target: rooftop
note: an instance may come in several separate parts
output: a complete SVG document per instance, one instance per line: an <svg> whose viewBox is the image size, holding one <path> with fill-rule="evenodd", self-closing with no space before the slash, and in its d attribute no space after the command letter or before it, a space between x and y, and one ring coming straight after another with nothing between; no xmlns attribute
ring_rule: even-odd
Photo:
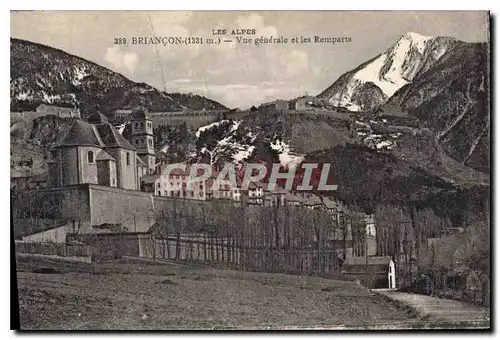
<svg viewBox="0 0 500 340"><path fill-rule="evenodd" d="M100 124L109 122L108 117L102 114L103 113L95 112L89 116L88 121L91 124Z"/></svg>
<svg viewBox="0 0 500 340"><path fill-rule="evenodd" d="M141 181L144 183L148 183L148 184L156 182L160 177L160 175L154 174L150 174L142 177Z"/></svg>
<svg viewBox="0 0 500 340"><path fill-rule="evenodd" d="M108 161L106 160L112 161L116 161L116 159L108 153L106 151L102 150L103 151L100 151L96 158L96 161Z"/></svg>
<svg viewBox="0 0 500 340"><path fill-rule="evenodd" d="M68 131L65 136L55 147L80 146L91 146L103 148L108 147L118 147L131 150L136 150L123 136L121 136L118 132L109 122L107 122L96 124L92 124L79 120L75 120L75 121ZM98 121L96 116L94 121Z"/></svg>

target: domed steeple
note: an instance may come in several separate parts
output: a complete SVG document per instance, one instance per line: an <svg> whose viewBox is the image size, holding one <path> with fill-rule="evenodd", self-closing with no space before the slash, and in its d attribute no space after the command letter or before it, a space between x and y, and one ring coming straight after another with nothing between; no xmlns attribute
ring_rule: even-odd
<svg viewBox="0 0 500 340"><path fill-rule="evenodd" d="M144 107L140 106L131 113L132 143L137 150L138 156L147 164L150 174L154 171L156 160L154 144L153 122L149 116L148 110Z"/></svg>
<svg viewBox="0 0 500 340"><path fill-rule="evenodd" d="M144 119L149 119L149 112L147 108L140 106L139 107L133 110L131 114L131 118L139 120Z"/></svg>

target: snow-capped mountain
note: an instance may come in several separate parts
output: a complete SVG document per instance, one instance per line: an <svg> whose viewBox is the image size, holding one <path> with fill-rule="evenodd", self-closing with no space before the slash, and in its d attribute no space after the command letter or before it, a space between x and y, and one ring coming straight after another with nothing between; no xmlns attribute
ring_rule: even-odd
<svg viewBox="0 0 500 340"><path fill-rule="evenodd" d="M422 74L428 70L449 51L454 47L457 41L452 38L438 37L434 38L411 32L404 35L392 46L383 53L345 74L317 97L328 100L333 105L346 108L352 111L367 111L384 103L402 87L412 82L418 75Z"/></svg>

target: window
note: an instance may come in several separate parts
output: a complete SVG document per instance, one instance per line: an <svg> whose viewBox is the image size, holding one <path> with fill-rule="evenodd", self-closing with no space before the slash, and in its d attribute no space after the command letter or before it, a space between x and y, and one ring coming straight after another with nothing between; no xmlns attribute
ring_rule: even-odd
<svg viewBox="0 0 500 340"><path fill-rule="evenodd" d="M141 144L144 144L144 139L141 139Z"/></svg>
<svg viewBox="0 0 500 340"><path fill-rule="evenodd" d="M94 163L94 156L93 151L88 151L87 155L88 161L89 165L90 164Z"/></svg>
<svg viewBox="0 0 500 340"><path fill-rule="evenodd" d="M135 126L136 130L137 129L139 125L136 121Z"/></svg>
<svg viewBox="0 0 500 340"><path fill-rule="evenodd" d="M128 151L126 154L126 165L130 165L130 154Z"/></svg>
<svg viewBox="0 0 500 340"><path fill-rule="evenodd" d="M144 128L144 124L142 121L140 124L141 129Z"/></svg>
<svg viewBox="0 0 500 340"><path fill-rule="evenodd" d="M151 148L152 145L152 140L150 139L148 139L148 143Z"/></svg>
<svg viewBox="0 0 500 340"><path fill-rule="evenodd" d="M139 142L136 138L135 143L137 146L139 143Z"/></svg>

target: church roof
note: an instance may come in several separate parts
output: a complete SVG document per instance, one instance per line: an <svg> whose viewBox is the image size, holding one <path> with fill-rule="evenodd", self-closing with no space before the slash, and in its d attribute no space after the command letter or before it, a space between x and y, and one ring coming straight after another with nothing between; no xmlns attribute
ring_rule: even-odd
<svg viewBox="0 0 500 340"><path fill-rule="evenodd" d="M108 123L109 121L107 117L101 113L97 112L95 112L89 116L88 121L91 124L97 124Z"/></svg>
<svg viewBox="0 0 500 340"><path fill-rule="evenodd" d="M108 153L105 151L103 150L97 155L96 160L97 161L105 161L109 160L112 161L116 161L116 159Z"/></svg>
<svg viewBox="0 0 500 340"><path fill-rule="evenodd" d="M55 147L78 146L93 146L102 148L111 147L118 147L131 150L136 150L123 136L121 136L118 132L110 123L104 123L96 125L85 122L81 120L75 120L75 121L68 131L64 138Z"/></svg>
<svg viewBox="0 0 500 340"><path fill-rule="evenodd" d="M131 116L134 119L142 119L149 118L149 113L147 108L143 107L138 107L132 111Z"/></svg>
<svg viewBox="0 0 500 340"><path fill-rule="evenodd" d="M135 150L135 148L109 123L104 123L95 126L102 141L105 145L105 147L118 147L126 149Z"/></svg>
<svg viewBox="0 0 500 340"><path fill-rule="evenodd" d="M75 120L75 121L66 134L62 141L58 143L57 147L70 146L90 146L103 147L91 124L89 124L81 120Z"/></svg>
<svg viewBox="0 0 500 340"><path fill-rule="evenodd" d="M148 166L147 165L139 156L136 156L137 163L144 166Z"/></svg>

